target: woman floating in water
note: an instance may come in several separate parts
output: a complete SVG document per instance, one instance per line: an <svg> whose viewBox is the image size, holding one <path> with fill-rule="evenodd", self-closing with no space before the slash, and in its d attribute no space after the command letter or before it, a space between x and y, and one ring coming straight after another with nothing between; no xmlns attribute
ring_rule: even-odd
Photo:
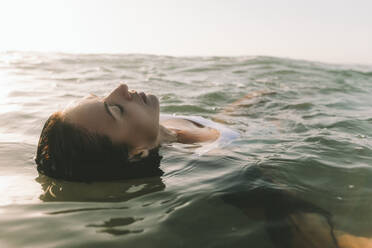
<svg viewBox="0 0 372 248"><path fill-rule="evenodd" d="M186 144L197 143L214 148L220 142L235 138L237 133L221 125L199 117L169 117L159 120L159 102L156 96L134 91L128 91L128 85L122 84L105 97L101 98L93 95L82 99L69 106L62 111L52 114L44 125L39 141L36 158L37 168L40 173L53 178L74 181L96 181L159 176L163 174L159 168L161 157L158 153L158 149L161 144L177 142ZM249 216L263 216L267 226L267 232L276 247L313 248L317 247L364 248L372 247L372 243L370 239L358 237L335 230L330 215L327 211L301 200L286 192L258 188L239 193L225 194L221 197L224 201L241 209ZM238 107L240 99L224 110L228 112ZM255 94L248 94L245 98L257 97ZM264 94L259 91L258 96Z"/></svg>
<svg viewBox="0 0 372 248"><path fill-rule="evenodd" d="M45 175L56 178L74 181L91 181L120 179L153 176L163 173L159 168L161 158L158 153L160 144L176 142L188 144L193 143L210 143L237 134L220 125L202 118L193 118L167 117L159 122L159 102L156 96L142 92L128 91L127 84L121 84L107 96L102 98L92 95L84 98L67 107L63 111L52 114L45 124L40 137L36 159L38 171Z"/></svg>

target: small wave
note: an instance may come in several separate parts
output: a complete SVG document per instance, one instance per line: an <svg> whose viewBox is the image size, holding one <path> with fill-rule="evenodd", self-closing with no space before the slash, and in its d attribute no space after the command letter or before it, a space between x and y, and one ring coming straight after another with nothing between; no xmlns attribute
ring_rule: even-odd
<svg viewBox="0 0 372 248"><path fill-rule="evenodd" d="M344 77L352 77L359 76L368 77L372 77L372 71L368 71L364 72L365 71L360 71L349 69L350 70L345 69L347 70L330 70L326 72L339 76Z"/></svg>
<svg viewBox="0 0 372 248"><path fill-rule="evenodd" d="M167 113L176 113L189 114L208 113L215 113L215 111L209 109L194 105L170 105L162 107L162 111L166 112Z"/></svg>
<svg viewBox="0 0 372 248"><path fill-rule="evenodd" d="M307 102L303 102L305 103L289 104L281 108L283 110L289 109L302 110L309 110L313 108L314 106L314 104Z"/></svg>
<svg viewBox="0 0 372 248"><path fill-rule="evenodd" d="M213 91L215 92L205 93L207 94L203 94L198 98L203 102L204 102L208 104L217 102L226 101L228 98L224 92L218 91Z"/></svg>
<svg viewBox="0 0 372 248"><path fill-rule="evenodd" d="M369 120L356 119L352 119L354 120L340 120L327 125L320 125L322 124L315 125L315 127L320 128L333 129L342 131L346 131L348 133L352 133L368 135L372 135L371 126L371 124L367 121Z"/></svg>
<svg viewBox="0 0 372 248"><path fill-rule="evenodd" d="M73 209L61 210L57 211L49 212L46 214L52 215L67 214L81 212L99 211L103 210L107 210L124 209L128 209L128 207L111 208L107 208L108 207L104 208L81 208Z"/></svg>

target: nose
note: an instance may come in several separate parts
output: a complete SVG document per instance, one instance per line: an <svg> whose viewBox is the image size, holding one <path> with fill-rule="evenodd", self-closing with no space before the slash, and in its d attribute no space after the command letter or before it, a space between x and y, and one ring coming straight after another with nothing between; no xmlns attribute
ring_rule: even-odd
<svg viewBox="0 0 372 248"><path fill-rule="evenodd" d="M106 98L108 99L113 98L118 98L116 97L122 98L124 97L125 99L130 100L132 98L128 91L128 86L125 84L120 84L117 88L112 91Z"/></svg>

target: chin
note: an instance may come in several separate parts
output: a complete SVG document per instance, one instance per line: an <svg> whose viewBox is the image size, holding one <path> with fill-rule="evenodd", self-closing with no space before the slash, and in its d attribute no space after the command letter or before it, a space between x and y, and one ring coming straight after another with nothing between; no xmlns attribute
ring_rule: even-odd
<svg viewBox="0 0 372 248"><path fill-rule="evenodd" d="M158 99L155 95L149 94L147 96L149 100L150 98L150 102L152 106L159 108L159 104L160 104Z"/></svg>

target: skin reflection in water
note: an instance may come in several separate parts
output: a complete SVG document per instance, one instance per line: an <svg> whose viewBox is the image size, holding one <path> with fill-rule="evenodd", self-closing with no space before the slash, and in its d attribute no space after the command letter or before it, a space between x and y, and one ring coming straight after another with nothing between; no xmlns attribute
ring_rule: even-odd
<svg viewBox="0 0 372 248"><path fill-rule="evenodd" d="M35 180L42 186L43 193L39 197L43 202L64 201L95 202L117 202L126 201L133 198L155 192L164 190L165 186L160 177L147 178L132 180L86 183L74 182L58 180L40 174Z"/></svg>

